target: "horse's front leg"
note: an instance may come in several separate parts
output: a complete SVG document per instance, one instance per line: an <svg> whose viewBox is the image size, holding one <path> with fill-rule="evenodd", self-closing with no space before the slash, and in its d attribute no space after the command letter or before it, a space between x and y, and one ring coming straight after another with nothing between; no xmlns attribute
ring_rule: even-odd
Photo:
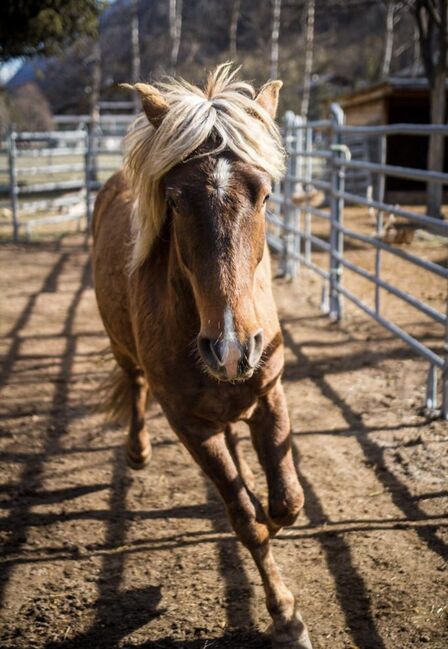
<svg viewBox="0 0 448 649"><path fill-rule="evenodd" d="M233 527L240 540L249 550L260 572L265 590L267 607L273 620L273 646L279 649L312 649L306 628L299 613L293 596L284 583L274 560L270 546L270 531L267 518L260 504L245 483L227 446L224 433L210 433L200 432L185 433L185 430L178 434L193 456L217 488L226 506Z"/></svg>
<svg viewBox="0 0 448 649"><path fill-rule="evenodd" d="M299 482L292 455L290 425L285 396L281 382L277 383L267 394L260 398L257 407L248 423L250 427L252 439L260 462L266 474L269 494L269 512L270 526L273 533L277 532L284 526L288 526L293 524L304 504L303 490Z"/></svg>

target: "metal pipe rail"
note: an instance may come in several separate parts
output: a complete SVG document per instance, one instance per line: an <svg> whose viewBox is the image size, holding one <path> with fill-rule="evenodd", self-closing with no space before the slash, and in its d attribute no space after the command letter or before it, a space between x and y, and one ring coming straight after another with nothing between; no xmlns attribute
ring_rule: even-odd
<svg viewBox="0 0 448 649"><path fill-rule="evenodd" d="M388 252L393 255L420 267L425 270L438 275L443 278L448 278L448 269L432 262L407 252L399 248L390 245L374 237L358 233L351 229L341 225L335 226L345 235L355 240L374 246Z"/></svg>
<svg viewBox="0 0 448 649"><path fill-rule="evenodd" d="M347 288L340 286L338 291L367 314L373 319L405 342L427 360L432 365L440 369L444 370L445 366L445 362L443 358L428 348L419 341L397 325L380 315L373 309L366 304Z"/></svg>
<svg viewBox="0 0 448 649"><path fill-rule="evenodd" d="M394 205L385 203L385 202L363 197L344 191L337 191L336 196L350 203L364 205L389 213L404 217L413 222L421 225L442 236L448 236L448 222L436 219L399 208Z"/></svg>
<svg viewBox="0 0 448 649"><path fill-rule="evenodd" d="M395 296L405 301L416 309L428 316L430 318L443 325L446 325L447 321L447 317L423 302L421 302L405 291L396 288L388 282L376 277L371 273L358 265L351 262L338 253L336 251L334 254L343 266L354 272L362 277L386 290Z"/></svg>
<svg viewBox="0 0 448 649"><path fill-rule="evenodd" d="M448 136L448 125L433 125L411 124L398 124L383 126L348 126L343 124L335 126L335 130L341 134L352 134L370 136L384 136L406 134L410 135L425 136L433 134L439 134L444 136Z"/></svg>
<svg viewBox="0 0 448 649"><path fill-rule="evenodd" d="M407 167L396 166L372 163L361 161L348 160L340 159L335 162L336 166L352 169L362 169L377 174L383 174L394 177L423 181L429 181L442 184L448 184L448 174L444 173L429 171L422 171Z"/></svg>
<svg viewBox="0 0 448 649"><path fill-rule="evenodd" d="M63 147L51 148L19 149L17 152L17 157L22 159L39 157L37 158L50 157L57 157L69 155L85 155L85 148L77 143L77 146L72 148Z"/></svg>
<svg viewBox="0 0 448 649"><path fill-rule="evenodd" d="M65 164L45 165L34 167L26 167L18 168L16 172L20 175L39 175L57 173L66 173L82 171L84 168L84 163L74 163L70 164Z"/></svg>

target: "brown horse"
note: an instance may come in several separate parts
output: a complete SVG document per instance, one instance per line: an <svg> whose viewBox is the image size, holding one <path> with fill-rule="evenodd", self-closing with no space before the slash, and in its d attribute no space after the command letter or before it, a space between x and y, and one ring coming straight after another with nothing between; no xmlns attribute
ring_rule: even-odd
<svg viewBox="0 0 448 649"><path fill-rule="evenodd" d="M274 120L281 81L268 82L256 96L251 85L237 80L228 63L215 69L203 90L180 80L154 86L139 83L134 87L141 95L143 112L126 138L125 169L111 178L97 196L93 224L93 258L95 287L99 308L117 363L111 382L110 404L113 415L127 415L130 422L126 453L131 467L142 468L151 457L151 446L145 422L145 412L150 395L159 402L173 430L219 491L236 534L250 552L260 572L273 625L273 646L286 649L311 649L311 643L294 598L284 584L270 550L270 537L294 522L305 501L292 459L289 419L280 377L284 364L282 339L271 287L270 260L265 238L265 208L272 179L282 176L285 156ZM240 451L232 423L246 421L269 488L269 505L266 513L253 493L253 477Z"/></svg>

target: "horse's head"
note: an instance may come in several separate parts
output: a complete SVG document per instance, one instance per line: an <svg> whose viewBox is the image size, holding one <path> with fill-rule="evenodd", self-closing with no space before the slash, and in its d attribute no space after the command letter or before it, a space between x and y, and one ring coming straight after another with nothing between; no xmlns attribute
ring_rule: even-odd
<svg viewBox="0 0 448 649"><path fill-rule="evenodd" d="M255 272L264 254L265 238L265 206L270 190L270 179L267 173L224 153L196 158L171 170L166 177L166 196L172 215L172 223L177 256L183 270L191 284L201 324L197 342L200 355L208 370L221 379L245 378L252 374L260 359L263 348L263 335L254 298Z"/></svg>
<svg viewBox="0 0 448 649"><path fill-rule="evenodd" d="M244 96L244 102L232 113L231 96L226 97L224 92L210 98L192 97L198 107L196 113L192 112L189 118L198 120L198 129L206 119L214 123L207 136L179 163L171 167L164 175L160 190L166 205L166 214L170 220L177 262L191 286L200 322L197 345L202 362L209 373L221 380L242 380L250 377L259 363L263 350L263 331L255 296L258 281L257 295L260 300L260 272L256 271L265 253L265 211L272 180L268 161L263 160L262 155L270 152L268 145L275 128L273 124L281 82L272 82L263 87L256 97ZM164 94L152 88L143 95L143 106L147 117L158 131L170 120L171 107ZM278 140L273 139L271 146L273 157L279 160ZM256 155L250 156L251 146L256 152L257 138L266 140ZM247 122L239 133L238 117ZM245 136L253 142L237 142Z"/></svg>

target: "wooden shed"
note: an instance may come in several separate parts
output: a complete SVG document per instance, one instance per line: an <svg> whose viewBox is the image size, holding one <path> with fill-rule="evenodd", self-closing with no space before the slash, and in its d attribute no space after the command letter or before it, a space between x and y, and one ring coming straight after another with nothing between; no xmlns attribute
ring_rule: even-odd
<svg viewBox="0 0 448 649"><path fill-rule="evenodd" d="M347 125L385 125L397 123L414 123L428 124L430 120L430 108L428 82L424 78L393 77L384 82L354 92L337 100L345 112ZM387 157L387 164L423 169L427 168L428 137L407 135L388 136ZM425 183L404 179L388 177L386 181L386 201L402 203L423 203L425 199ZM372 137L369 143L370 158L377 162L379 148ZM444 171L448 172L448 138L445 138L445 154Z"/></svg>

